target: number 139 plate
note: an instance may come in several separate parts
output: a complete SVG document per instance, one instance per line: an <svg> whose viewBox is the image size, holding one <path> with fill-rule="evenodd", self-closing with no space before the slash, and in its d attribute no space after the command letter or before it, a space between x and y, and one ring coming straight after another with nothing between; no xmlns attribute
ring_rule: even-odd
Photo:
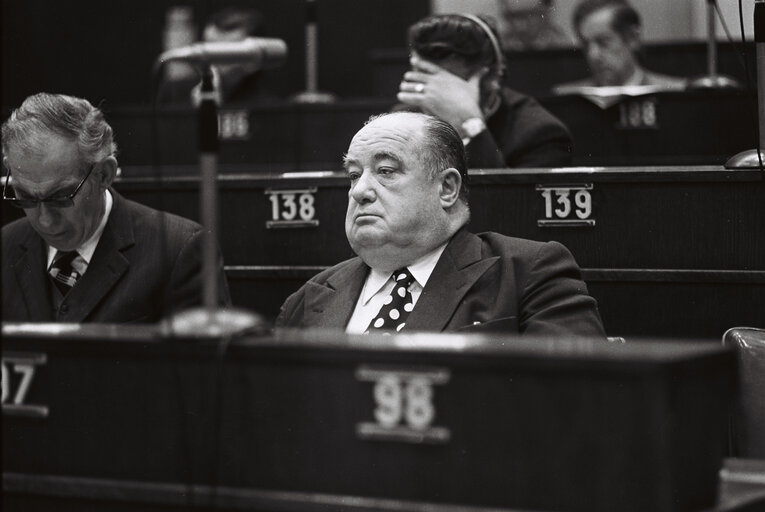
<svg viewBox="0 0 765 512"><path fill-rule="evenodd" d="M595 226L595 219L592 218L593 212L592 196L593 184L588 182L581 184L536 185L536 190L541 193L544 204L544 218L537 221L538 227L588 227Z"/></svg>

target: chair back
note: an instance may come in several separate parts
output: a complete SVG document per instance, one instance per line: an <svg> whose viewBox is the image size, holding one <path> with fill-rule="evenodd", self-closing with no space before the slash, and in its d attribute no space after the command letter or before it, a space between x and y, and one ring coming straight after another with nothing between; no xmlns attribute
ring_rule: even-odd
<svg viewBox="0 0 765 512"><path fill-rule="evenodd" d="M731 455L736 457L765 459L765 329L742 327L728 329L723 336L723 345L733 348L737 355L739 380L737 398L731 422Z"/></svg>

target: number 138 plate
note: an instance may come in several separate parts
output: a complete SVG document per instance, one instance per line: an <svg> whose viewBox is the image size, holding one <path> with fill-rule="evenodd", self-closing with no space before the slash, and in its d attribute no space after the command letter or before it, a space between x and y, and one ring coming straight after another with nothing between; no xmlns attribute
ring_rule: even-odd
<svg viewBox="0 0 765 512"><path fill-rule="evenodd" d="M266 221L266 229L285 228L317 227L320 223L316 218L315 195L317 191L316 186L304 189L266 189L265 194L269 196L271 207L271 219Z"/></svg>

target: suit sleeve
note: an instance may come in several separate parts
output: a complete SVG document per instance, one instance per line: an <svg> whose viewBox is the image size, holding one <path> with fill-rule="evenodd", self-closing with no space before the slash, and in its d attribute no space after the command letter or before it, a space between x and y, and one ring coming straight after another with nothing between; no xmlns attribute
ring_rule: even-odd
<svg viewBox="0 0 765 512"><path fill-rule="evenodd" d="M303 310L305 300L304 287L301 287L298 291L292 294L288 297L280 308L280 312L275 321L275 327L302 327Z"/></svg>
<svg viewBox="0 0 765 512"><path fill-rule="evenodd" d="M588 293L586 285L581 278L581 271L570 252L562 245L556 242L548 242L541 247L527 276L520 307L521 332L528 334L555 334L605 338L605 333L597 307L597 302Z"/></svg>
<svg viewBox="0 0 765 512"><path fill-rule="evenodd" d="M173 266L167 293L168 297L168 311L175 312L202 304L203 289L202 266L203 240L203 231L199 229L191 233L181 246ZM220 306L231 306L230 294L225 274L222 255L219 247L217 253L216 269L218 286L218 301Z"/></svg>
<svg viewBox="0 0 765 512"><path fill-rule="evenodd" d="M485 129L471 140L466 147L469 168L504 168L508 166L502 151L489 130Z"/></svg>

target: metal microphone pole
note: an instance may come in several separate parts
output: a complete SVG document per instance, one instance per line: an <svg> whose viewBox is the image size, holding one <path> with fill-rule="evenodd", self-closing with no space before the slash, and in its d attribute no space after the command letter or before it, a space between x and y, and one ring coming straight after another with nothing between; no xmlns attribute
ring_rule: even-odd
<svg viewBox="0 0 765 512"><path fill-rule="evenodd" d="M257 314L234 308L219 308L218 263L218 195L217 178L218 156L218 127L216 93L211 65L204 63L202 72L201 97L198 113L200 181L200 211L203 228L202 269L202 306L178 313L170 319L170 330L176 334L196 337L229 335L248 330L264 330L265 322Z"/></svg>
<svg viewBox="0 0 765 512"><path fill-rule="evenodd" d="M318 91L318 18L317 13L318 9L316 0L307 0L306 5L307 11L305 31L306 63L305 69L306 75L306 90L295 95L290 100L296 103L333 103L337 98L331 93Z"/></svg>
<svg viewBox="0 0 765 512"><path fill-rule="evenodd" d="M754 9L754 31L756 51L756 73L758 104L758 148L743 151L731 157L725 164L725 168L732 169L758 168L762 170L765 159L765 0L755 0Z"/></svg>
<svg viewBox="0 0 765 512"><path fill-rule="evenodd" d="M688 88L693 89L722 88L741 88L739 82L733 78L725 75L721 75L717 73L718 59L716 33L715 0L707 0L707 75L694 78L689 80Z"/></svg>
<svg viewBox="0 0 765 512"><path fill-rule="evenodd" d="M200 203L200 210L202 223L205 228L203 248L203 306L211 312L218 307L218 285L216 273L216 235L218 230L217 189L218 137L217 114L217 106L215 102L215 89L213 85L213 74L210 66L205 64L203 74L198 117L199 125Z"/></svg>

